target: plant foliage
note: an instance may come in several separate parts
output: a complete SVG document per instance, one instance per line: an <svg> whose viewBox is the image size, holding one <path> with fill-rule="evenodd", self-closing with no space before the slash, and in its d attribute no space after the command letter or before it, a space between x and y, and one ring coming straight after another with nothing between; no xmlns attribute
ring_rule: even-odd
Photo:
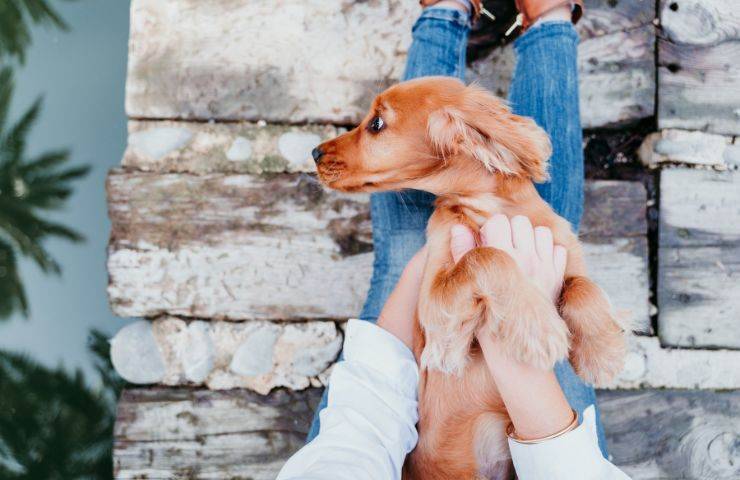
<svg viewBox="0 0 740 480"><path fill-rule="evenodd" d="M60 368L49 369L22 355L0 351L0 448L0 478L7 480L39 480L110 479L112 474L112 434L114 411L109 392L88 388L80 371L70 374Z"/></svg>
<svg viewBox="0 0 740 480"><path fill-rule="evenodd" d="M25 51L31 43L31 28L32 24L52 26L67 31L67 25L56 10L51 6L47 0L1 0L0 5L0 61L8 57L17 58L22 64L25 60Z"/></svg>
<svg viewBox="0 0 740 480"><path fill-rule="evenodd" d="M0 319L6 318L15 311L28 315L28 303L18 271L17 261L19 254L30 258L45 272L60 273L60 266L44 247L43 241L50 237L58 237L80 242L81 236L71 229L42 217L42 212L61 207L72 192L71 182L85 175L90 167L66 167L69 151L61 150L47 152L33 158L28 158L26 152L26 138L40 111L41 103L39 98L12 126L7 119L13 87L11 71L7 68L0 70Z"/></svg>

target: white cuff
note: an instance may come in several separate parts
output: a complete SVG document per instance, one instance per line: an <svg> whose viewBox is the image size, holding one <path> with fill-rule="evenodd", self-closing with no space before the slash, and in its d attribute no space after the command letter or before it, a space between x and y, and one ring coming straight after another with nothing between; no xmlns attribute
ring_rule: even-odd
<svg viewBox="0 0 740 480"><path fill-rule="evenodd" d="M381 374L388 384L405 397L416 399L418 393L419 373L417 364L412 352L403 342L386 330L370 322L354 319L350 319L346 328L344 346L344 358L346 362L358 363Z"/></svg>
<svg viewBox="0 0 740 480"><path fill-rule="evenodd" d="M580 426L561 436L537 444L525 444L509 439L509 444L513 460L518 477L523 480L538 479L598 480L628 478L602 456L598 446L595 419L595 409L593 405L584 410L583 420Z"/></svg>

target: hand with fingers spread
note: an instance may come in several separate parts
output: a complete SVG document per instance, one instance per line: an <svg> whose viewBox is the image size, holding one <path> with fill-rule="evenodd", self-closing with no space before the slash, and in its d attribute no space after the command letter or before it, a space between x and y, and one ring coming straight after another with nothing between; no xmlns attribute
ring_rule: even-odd
<svg viewBox="0 0 740 480"><path fill-rule="evenodd" d="M517 433L523 438L538 438L559 430L572 419L570 407L553 371L545 371L516 361L504 354L499 339L489 335L479 335L478 340L489 368L504 401ZM517 216L510 219L503 215L495 215L485 222L480 231L481 245L502 250L512 257L526 279L531 282L556 304L559 297L568 256L564 247L554 244L551 229L544 227L533 227L529 219L523 216ZM455 225L451 232L451 253L456 264L469 251L476 247L475 235L463 225Z"/></svg>
<svg viewBox="0 0 740 480"><path fill-rule="evenodd" d="M556 304L559 297L566 265L567 253L565 247L554 245L551 229L541 226L534 228L527 217L517 216L510 219L504 215L495 215L484 223L480 230L481 245L496 248L505 252L512 257L523 274ZM457 225L452 228L451 248L454 261L457 263L463 255L476 246L473 232L461 225Z"/></svg>
<svg viewBox="0 0 740 480"><path fill-rule="evenodd" d="M495 409L488 412L485 423L486 433L480 445L497 453L505 441L520 479L554 478L550 472L560 472L563 478L571 478L574 471L583 479L629 479L600 455L594 435L593 406L585 411L582 425L578 426L579 418L571 408L552 367L544 367L522 359L520 348L525 350L532 337L552 338L554 332L546 330L547 324L532 322L542 310L520 307L544 306L554 313L555 321L561 321L559 311L549 302L558 303L567 261L565 248L554 244L551 229L533 226L527 217L495 215L483 224L478 236L462 225L452 226L449 245L457 272L463 275L475 272L489 298L485 308L499 308L496 319L525 329L474 328L466 347L470 347L475 334L483 357L489 376L477 376L476 381L483 403L496 396ZM331 425L289 461L279 478L304 478L305 464L327 474L325 478L335 478L338 464L345 468L349 462L337 454L336 446L354 442L363 448L346 449L350 458L357 458L357 452L370 451L373 459L388 457L400 475L403 458L414 447L418 437L414 426L420 417L435 420L435 410L423 410L416 388L422 375L413 352L418 326L414 320L420 303L423 279L431 254L426 245L408 262L378 319L377 326L352 319L348 325L345 342L346 361L338 362L332 374L333 401L322 415L322 421ZM583 472L563 467L562 457L589 466ZM379 425L392 426L397 422L395 435L377 435ZM461 395L463 409L475 408L474 396ZM508 467L498 462L490 465L496 473L508 472ZM454 375L446 377L455 390L460 384ZM409 440L402 444L387 442L405 436ZM476 293L469 290L461 295L471 301ZM443 287L449 295L455 282L447 282ZM511 423L507 429L500 428L507 415ZM376 451L386 451L387 455L376 455ZM501 400L506 409L499 412Z"/></svg>

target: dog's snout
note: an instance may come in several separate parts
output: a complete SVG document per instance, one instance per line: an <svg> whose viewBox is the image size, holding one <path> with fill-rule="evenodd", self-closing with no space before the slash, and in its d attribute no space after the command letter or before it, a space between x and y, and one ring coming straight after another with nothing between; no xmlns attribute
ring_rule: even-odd
<svg viewBox="0 0 740 480"><path fill-rule="evenodd" d="M317 147L313 149L311 153L314 160L317 165L320 161L320 160L324 154L324 151L319 147Z"/></svg>

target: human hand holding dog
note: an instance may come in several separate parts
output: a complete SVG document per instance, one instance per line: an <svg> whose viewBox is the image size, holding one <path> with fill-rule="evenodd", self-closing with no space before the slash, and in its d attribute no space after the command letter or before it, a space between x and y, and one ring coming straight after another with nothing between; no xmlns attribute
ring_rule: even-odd
<svg viewBox="0 0 740 480"><path fill-rule="evenodd" d="M479 335L478 340L490 371L499 389L515 428L517 436L522 439L534 439L544 437L560 430L572 422L572 412L553 370L540 369L519 362L505 355L498 339L490 335ZM552 234L548 228L542 227L533 228L529 220L521 215L510 220L505 215L495 215L485 222L480 231L481 246L497 248L511 256L528 281L532 283L555 303L561 290L567 257L564 247L553 245ZM421 281L427 254L426 248L422 248L409 262L403 272L396 287L389 297L378 319L378 325L393 334L411 349L413 344L413 322L418 302ZM452 227L450 247L455 264L469 251L477 246L473 232L461 225Z"/></svg>
<svg viewBox="0 0 740 480"><path fill-rule="evenodd" d="M554 244L551 229L541 226L534 228L528 218L521 216L514 217L510 220L504 215L495 215L484 223L480 230L481 246L492 247L503 251L512 257L526 278L556 303L562 287L567 258L566 248ZM463 255L476 246L473 232L461 225L457 225L452 228L451 237L451 252L456 264Z"/></svg>
<svg viewBox="0 0 740 480"><path fill-rule="evenodd" d="M539 369L516 361L503 353L499 340L490 334L478 335L478 340L490 371L498 387L514 426L518 438L525 439L542 438L561 430L572 422L572 411L553 371ZM492 247L504 251L512 257L526 278L556 303L560 295L567 258L566 250L561 246L554 245L551 231L545 227L534 228L526 217L518 216L509 220L505 215L494 215L482 226L480 234L482 246ZM458 262L465 254L476 246L475 238L472 232L462 225L456 225L451 231L451 251L454 261Z"/></svg>

